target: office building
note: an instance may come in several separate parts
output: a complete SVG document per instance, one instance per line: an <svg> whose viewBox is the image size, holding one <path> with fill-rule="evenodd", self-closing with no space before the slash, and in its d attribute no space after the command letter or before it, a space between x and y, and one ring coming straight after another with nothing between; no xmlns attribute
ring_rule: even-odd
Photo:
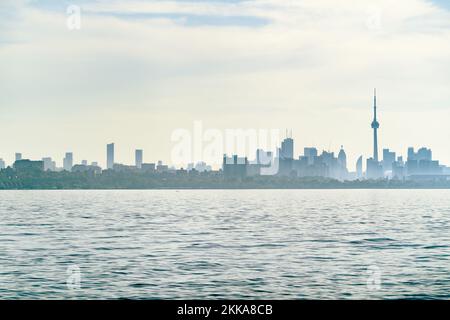
<svg viewBox="0 0 450 320"><path fill-rule="evenodd" d="M156 169L156 167L155 163L143 163L142 166L141 170L144 172L149 173L154 173Z"/></svg>
<svg viewBox="0 0 450 320"><path fill-rule="evenodd" d="M282 159L293 159L294 157L294 140L291 138L287 138L282 141L279 157Z"/></svg>
<svg viewBox="0 0 450 320"><path fill-rule="evenodd" d="M114 143L111 143L107 145L107 169L112 170L114 167L114 151L115 153L114 147Z"/></svg>
<svg viewBox="0 0 450 320"><path fill-rule="evenodd" d="M136 150L135 151L135 164L136 168L141 169L142 169L143 159L143 150L139 149L138 149Z"/></svg>
<svg viewBox="0 0 450 320"><path fill-rule="evenodd" d="M315 160L318 155L318 152L316 148L312 147L305 147L304 150L304 157L306 157L309 166L313 164Z"/></svg>
<svg viewBox="0 0 450 320"><path fill-rule="evenodd" d="M372 158L368 158L366 162L366 178L369 179L380 179L384 177L382 165L379 162Z"/></svg>
<svg viewBox="0 0 450 320"><path fill-rule="evenodd" d="M392 152L388 149L383 149L383 157L382 164L384 172L388 171L392 171L392 167L394 163L396 160L396 153L394 152Z"/></svg>
<svg viewBox="0 0 450 320"><path fill-rule="evenodd" d="M56 162L51 159L53 158L49 157L44 157L46 158L42 158L42 160L44 164L44 171L56 171Z"/></svg>
<svg viewBox="0 0 450 320"><path fill-rule="evenodd" d="M359 179L363 178L363 158L364 157L360 156L357 161L356 164L356 178Z"/></svg>
<svg viewBox="0 0 450 320"><path fill-rule="evenodd" d="M225 178L244 178L247 174L247 169L248 161L246 157L239 157L236 155L231 156L233 157L227 157L225 154L223 157L223 164L222 168Z"/></svg>
<svg viewBox="0 0 450 320"><path fill-rule="evenodd" d="M33 161L26 159L24 160L18 160L14 162L13 167L16 171L27 172L39 171L43 171L44 169L44 162L42 161Z"/></svg>
<svg viewBox="0 0 450 320"><path fill-rule="evenodd" d="M63 160L63 169L70 172L72 170L73 164L73 153L69 152L67 152Z"/></svg>

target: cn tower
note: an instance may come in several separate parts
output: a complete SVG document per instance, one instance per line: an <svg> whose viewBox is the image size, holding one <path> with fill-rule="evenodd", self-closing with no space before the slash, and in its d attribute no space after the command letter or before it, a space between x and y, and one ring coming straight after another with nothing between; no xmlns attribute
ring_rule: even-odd
<svg viewBox="0 0 450 320"><path fill-rule="evenodd" d="M378 142L377 131L379 128L379 123L377 120L377 114L376 95L376 89L374 89L374 116L373 120L371 124L371 127L373 130L374 143L373 148L374 146L373 153L373 159L378 162Z"/></svg>

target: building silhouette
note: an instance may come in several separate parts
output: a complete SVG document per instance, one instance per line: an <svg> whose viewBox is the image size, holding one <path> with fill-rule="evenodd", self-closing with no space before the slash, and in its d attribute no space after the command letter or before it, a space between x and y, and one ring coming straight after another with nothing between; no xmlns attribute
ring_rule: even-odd
<svg viewBox="0 0 450 320"><path fill-rule="evenodd" d="M408 150L408 156L406 164L406 171L408 176L438 175L442 174L443 168L439 165L439 161L432 161L432 150L424 147L420 148L416 153L413 147L409 147Z"/></svg>
<svg viewBox="0 0 450 320"><path fill-rule="evenodd" d="M142 166L141 171L143 172L150 173L154 173L156 169L156 167L155 163L143 163Z"/></svg>
<svg viewBox="0 0 450 320"><path fill-rule="evenodd" d="M363 158L364 157L360 156L357 161L356 164L356 178L358 179L362 179L363 177Z"/></svg>
<svg viewBox="0 0 450 320"><path fill-rule="evenodd" d="M43 157L42 160L44 164L44 171L56 171L56 163L57 162L53 161L51 157Z"/></svg>
<svg viewBox="0 0 450 320"><path fill-rule="evenodd" d="M19 161L22 160L22 153L15 153L15 161Z"/></svg>
<svg viewBox="0 0 450 320"><path fill-rule="evenodd" d="M383 168L381 164L373 158L369 158L366 162L366 178L369 179L378 179L383 178L384 174L383 173Z"/></svg>
<svg viewBox="0 0 450 320"><path fill-rule="evenodd" d="M271 151L267 151L267 152L261 149L257 149L256 154L256 164L264 166L269 165L273 162L273 154Z"/></svg>
<svg viewBox="0 0 450 320"><path fill-rule="evenodd" d="M156 171L160 173L164 173L169 171L169 169L168 165L163 164L163 162L162 161L158 161L156 168Z"/></svg>
<svg viewBox="0 0 450 320"><path fill-rule="evenodd" d="M306 157L308 165L313 165L318 155L318 153L317 148L311 147L305 147L304 150L304 157Z"/></svg>
<svg viewBox="0 0 450 320"><path fill-rule="evenodd" d="M135 166L139 169L143 168L142 167L143 161L143 150L139 149L138 149L136 150L135 151Z"/></svg>
<svg viewBox="0 0 450 320"><path fill-rule="evenodd" d="M2 170L6 168L6 166L5 162L1 157L0 160L0 170Z"/></svg>
<svg viewBox="0 0 450 320"><path fill-rule="evenodd" d="M247 170L248 162L247 157L243 157L243 158L236 156L238 155L234 155L231 157L227 157L227 155L223 155L223 163L222 168L225 179L226 178L231 179L229 178L241 179L247 176Z"/></svg>
<svg viewBox="0 0 450 320"><path fill-rule="evenodd" d="M348 177L347 161L347 157L344 149L342 145L341 148L338 154L337 162L339 167L336 169L338 170L337 174L337 178L340 180L346 180Z"/></svg>
<svg viewBox="0 0 450 320"><path fill-rule="evenodd" d="M14 162L13 167L16 171L23 172L27 172L44 171L44 162L42 161L34 161L26 159L21 159L23 160L18 160Z"/></svg>
<svg viewBox="0 0 450 320"><path fill-rule="evenodd" d="M114 169L114 143L109 143L111 144L107 144L107 169L111 170Z"/></svg>
<svg viewBox="0 0 450 320"><path fill-rule="evenodd" d="M63 160L63 169L70 172L72 170L73 164L73 153L69 152L67 152Z"/></svg>
<svg viewBox="0 0 450 320"><path fill-rule="evenodd" d="M343 146L342 145L338 155L338 162L340 166L346 170L347 170L347 157L345 152L343 148Z"/></svg>
<svg viewBox="0 0 450 320"><path fill-rule="evenodd" d="M78 165L74 165L72 168L72 172L83 173L88 173L96 175L98 175L102 173L102 169L98 166L84 164L80 164Z"/></svg>
<svg viewBox="0 0 450 320"><path fill-rule="evenodd" d="M279 157L282 159L293 159L294 157L294 140L290 137L288 137L282 141L281 146Z"/></svg>
<svg viewBox="0 0 450 320"><path fill-rule="evenodd" d="M395 163L396 159L396 153L391 151L388 149L383 149L383 158L382 162L383 170L384 172L391 171L392 171L393 164Z"/></svg>

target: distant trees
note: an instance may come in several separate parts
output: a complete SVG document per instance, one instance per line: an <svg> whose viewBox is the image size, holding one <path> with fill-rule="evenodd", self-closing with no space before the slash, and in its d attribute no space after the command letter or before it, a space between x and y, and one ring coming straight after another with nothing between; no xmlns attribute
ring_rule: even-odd
<svg viewBox="0 0 450 320"><path fill-rule="evenodd" d="M450 181L426 181L420 182L382 179L378 180L361 180L341 182L330 178L314 177L264 176L254 176L242 178L225 179L220 172L165 172L161 173L149 172L118 172L110 170L104 171L101 175L91 171L83 172L57 172L34 170L17 170L9 168L0 171L0 189L238 189L242 188L251 189L338 189L413 188L450 188Z"/></svg>

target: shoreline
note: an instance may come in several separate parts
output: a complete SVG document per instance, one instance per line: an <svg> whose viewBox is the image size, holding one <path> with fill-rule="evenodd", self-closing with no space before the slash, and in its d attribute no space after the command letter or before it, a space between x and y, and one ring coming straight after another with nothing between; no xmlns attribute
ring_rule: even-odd
<svg viewBox="0 0 450 320"><path fill-rule="evenodd" d="M233 188L226 188L222 187L214 188L210 187L200 188L202 187L196 188L169 187L167 188L58 188L22 188L0 189L0 192L5 191L80 191L84 190L89 191L134 191L157 190L161 191L170 190L176 191L197 190L203 190L207 191L216 190L450 190L450 187L380 187L363 187L359 188L355 187L344 187L340 188L332 187L327 188L311 187L306 187L302 188L296 187L274 188L276 187L258 188L251 187Z"/></svg>

